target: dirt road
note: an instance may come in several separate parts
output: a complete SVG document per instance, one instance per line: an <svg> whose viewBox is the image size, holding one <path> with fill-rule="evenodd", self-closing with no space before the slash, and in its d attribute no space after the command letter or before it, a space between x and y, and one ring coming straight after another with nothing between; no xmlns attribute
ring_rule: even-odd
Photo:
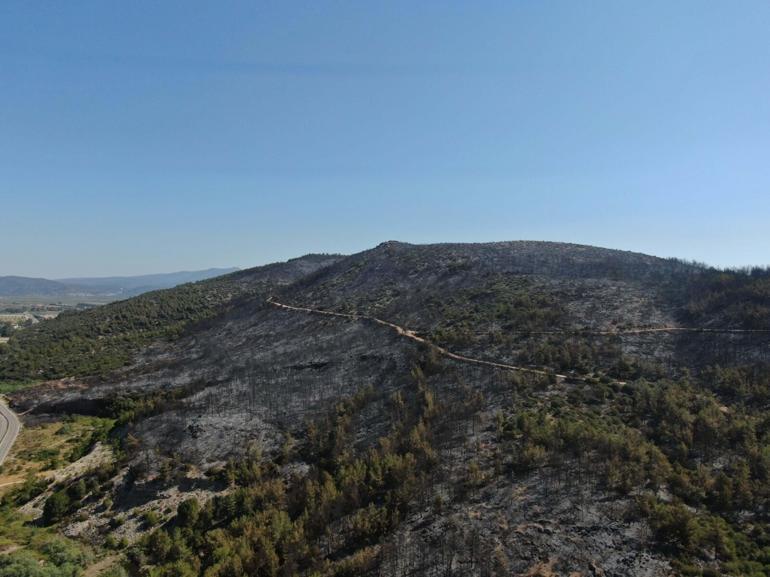
<svg viewBox="0 0 770 577"><path fill-rule="evenodd" d="M429 347L444 357L466 363L495 368L548 376L554 374L545 370L478 359L454 353L424 338L417 335L411 330L391 322L380 319L372 316L340 313L305 307L294 306L281 303L271 297L266 301L272 305L285 310L342 318L355 321L364 320L387 327L395 331L398 335ZM568 378L567 375L555 374L556 378L563 379ZM584 379L576 377L569 377L578 380Z"/></svg>
<svg viewBox="0 0 770 577"><path fill-rule="evenodd" d="M455 353L428 340L417 335L414 331L391 322L367 315L342 313L280 303L271 296L266 302L281 309L360 321L367 321L387 327L395 331L398 335L429 347L444 357L466 363L507 370L518 371L539 375L554 376L560 380L568 378L574 381L586 381L582 377L562 375L543 369L519 366L469 357ZM622 329L607 331L573 331L581 334L602 335L614 335L675 332L700 333L770 333L768 329L720 329L700 328L665 326L667 327L649 327ZM566 333L571 331L542 331L542 334L549 334ZM624 385L625 381L613 381Z"/></svg>

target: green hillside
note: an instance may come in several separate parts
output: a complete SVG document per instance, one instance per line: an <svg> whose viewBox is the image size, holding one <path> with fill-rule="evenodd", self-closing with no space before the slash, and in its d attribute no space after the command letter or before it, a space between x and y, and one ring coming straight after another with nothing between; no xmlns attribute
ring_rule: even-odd
<svg viewBox="0 0 770 577"><path fill-rule="evenodd" d="M69 377L99 376L129 363L139 349L157 339L173 339L182 333L187 326L224 312L229 304L238 300L261 295L266 296L272 288L290 282L300 275L334 261L337 257L322 255L310 255L290 261L259 267L169 289L146 293L133 298L84 311L63 313L56 318L16 332L6 345L0 345L0 383L10 384Z"/></svg>

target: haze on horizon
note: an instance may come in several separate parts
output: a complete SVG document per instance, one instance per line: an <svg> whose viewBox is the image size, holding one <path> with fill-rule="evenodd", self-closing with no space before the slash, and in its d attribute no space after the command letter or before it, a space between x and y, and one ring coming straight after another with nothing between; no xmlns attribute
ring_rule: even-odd
<svg viewBox="0 0 770 577"><path fill-rule="evenodd" d="M227 266L247 267L315 252L353 253L392 238L406 242L473 242L526 239L573 242L697 260L720 266L770 265L770 100L769 3L757 1L718 4L697 2L505 3L474 5L333 3L303 7L233 2L224 7L198 1L179 4L88 2L57 6L11 1L0 7L0 223L0 274L53 278L144 274Z"/></svg>

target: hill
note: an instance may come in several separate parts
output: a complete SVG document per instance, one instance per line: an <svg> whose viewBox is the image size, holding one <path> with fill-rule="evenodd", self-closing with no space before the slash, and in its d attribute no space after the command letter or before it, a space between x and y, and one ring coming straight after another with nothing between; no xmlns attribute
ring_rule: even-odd
<svg viewBox="0 0 770 577"><path fill-rule="evenodd" d="M9 342L0 349L0 382L21 382L72 376L94 376L122 366L129 361L138 349L156 339L165 339L177 337L188 325L220 313L234 300L265 293L275 286L289 282L338 258L332 256L310 255L291 261L244 270L202 281L184 284L171 289L148 292L136 297L81 312L64 312L57 317L13 334Z"/></svg>
<svg viewBox="0 0 770 577"><path fill-rule="evenodd" d="M183 330L158 313L147 314L145 296L67 318L92 336L105 331L117 337L91 338L83 354L63 353L45 369L78 378L53 381L12 394L13 405L31 416L82 413L116 420L111 439L119 449L113 467L50 486L36 501L41 521L95 543L127 541L126 562L139 573L196 575L474 575L768 575L770 545L770 275L767 270L723 271L692 263L594 247L544 242L422 245L389 242L349 257L308 257L240 273L192 286L196 304L214 293L201 317L182 306ZM115 343L145 318L158 319L166 338L148 329L126 357L98 371L61 369L74 359L93 359L90 349L103 340ZM27 349L55 355L70 328L46 323L61 333L26 331L2 366L12 371ZM159 292L172 304L188 292ZM83 498L76 485L98 487Z"/></svg>

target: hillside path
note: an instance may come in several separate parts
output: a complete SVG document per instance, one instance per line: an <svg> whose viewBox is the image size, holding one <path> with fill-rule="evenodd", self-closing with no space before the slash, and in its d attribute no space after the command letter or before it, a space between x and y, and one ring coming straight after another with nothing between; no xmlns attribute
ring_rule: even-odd
<svg viewBox="0 0 770 577"><path fill-rule="evenodd" d="M568 375L554 374L545 370L528 367L484 360L470 357L454 353L416 334L411 330L391 322L367 315L341 313L312 308L289 305L281 303L270 297L267 302L272 305L285 310L342 318L350 320L366 320L394 330L398 335L431 348L444 357L466 363L495 368L529 373L546 376L554 375L557 379L567 379ZM577 380L583 380L581 377L568 377Z"/></svg>
<svg viewBox="0 0 770 577"><path fill-rule="evenodd" d="M389 328L395 331L398 335L429 347L444 357L466 363L507 370L518 371L534 374L548 376L552 375L559 379L569 378L578 381L585 381L584 378L573 375L569 376L535 368L490 361L474 358L452 352L418 335L413 331L397 324L370 315L342 313L307 307L290 305L279 302L272 296L267 299L268 303L281 309L353 320L366 320ZM582 334L603 335L613 335L676 332L707 333L770 333L768 329L719 329L664 326L666 327L634 328L622 330L602 331L576 331ZM570 332L568 331L543 331L551 334ZM624 380L615 382L623 384Z"/></svg>

